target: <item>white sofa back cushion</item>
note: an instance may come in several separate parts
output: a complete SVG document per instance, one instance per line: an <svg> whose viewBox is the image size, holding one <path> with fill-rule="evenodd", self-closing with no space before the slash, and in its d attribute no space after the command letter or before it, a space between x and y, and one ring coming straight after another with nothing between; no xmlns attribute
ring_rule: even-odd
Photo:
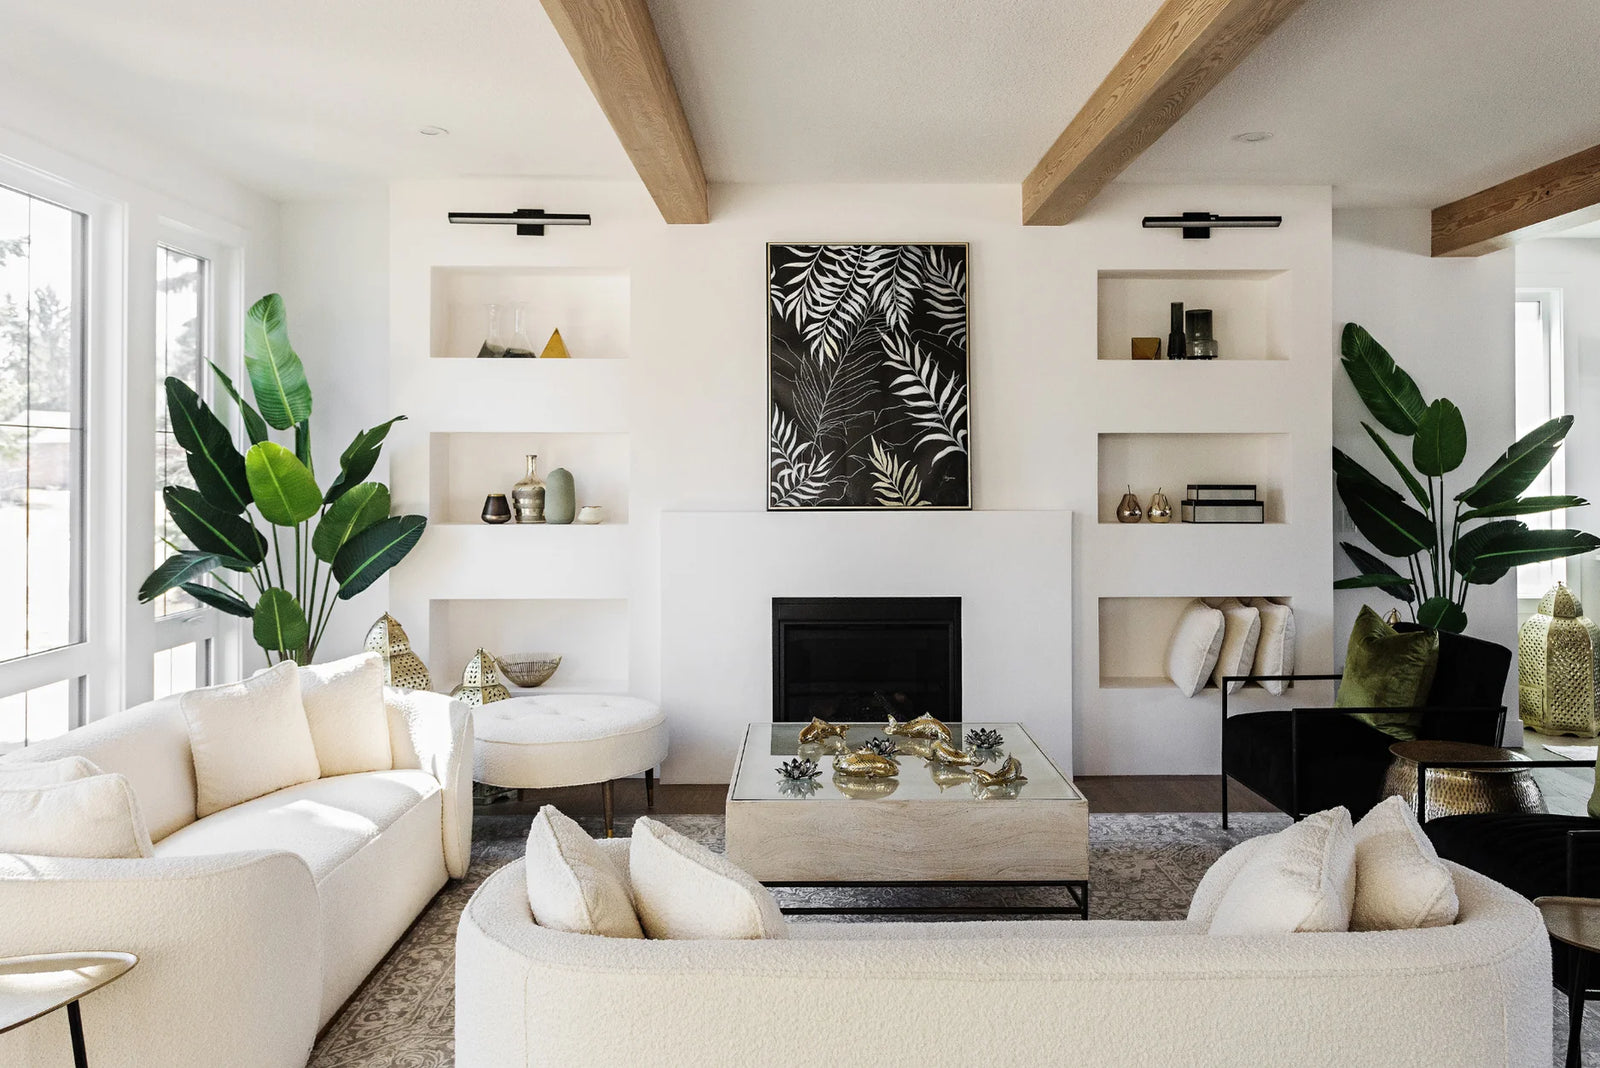
<svg viewBox="0 0 1600 1068"><path fill-rule="evenodd" d="M1170 639L1167 662L1168 676L1186 697L1194 697L1209 679L1218 662L1225 630L1225 618L1222 612L1195 599L1184 609Z"/></svg>
<svg viewBox="0 0 1600 1068"><path fill-rule="evenodd" d="M785 921L771 893L756 880L723 857L649 817L640 817L634 824L629 856L629 871L636 913L646 936L653 939L771 939L788 937Z"/></svg>
<svg viewBox="0 0 1600 1068"><path fill-rule="evenodd" d="M322 777L393 769L388 717L383 698L383 666L380 654L369 652L328 663L299 668L301 698Z"/></svg>
<svg viewBox="0 0 1600 1068"><path fill-rule="evenodd" d="M615 866L583 828L550 805L542 807L533 819L527 843L525 868L529 902L535 922L546 928L565 932L625 938L644 938L628 889Z"/></svg>
<svg viewBox="0 0 1600 1068"><path fill-rule="evenodd" d="M0 787L0 852L42 856L105 859L151 857L154 852L132 788L121 774L101 774L66 781L32 786Z"/></svg>
<svg viewBox="0 0 1600 1068"><path fill-rule="evenodd" d="M82 756L68 756L52 760L37 762L21 761L0 765L0 788L16 788L49 785L91 777L101 773L101 769Z"/></svg>
<svg viewBox="0 0 1600 1068"><path fill-rule="evenodd" d="M1355 826L1356 888L1351 920L1352 931L1401 930L1454 924L1460 908L1454 880L1419 824L1410 806L1402 797L1391 796L1370 810Z"/></svg>
<svg viewBox="0 0 1600 1068"><path fill-rule="evenodd" d="M1241 867L1223 894L1211 922L1209 934L1219 936L1257 936L1303 932L1340 932L1348 930L1355 891L1355 840L1348 810L1340 807L1311 815L1268 838Z"/></svg>
<svg viewBox="0 0 1600 1068"><path fill-rule="evenodd" d="M239 803L320 777L320 767L300 693L298 667L288 661L241 682L183 693L180 703L189 731L197 787L196 815L201 818Z"/></svg>

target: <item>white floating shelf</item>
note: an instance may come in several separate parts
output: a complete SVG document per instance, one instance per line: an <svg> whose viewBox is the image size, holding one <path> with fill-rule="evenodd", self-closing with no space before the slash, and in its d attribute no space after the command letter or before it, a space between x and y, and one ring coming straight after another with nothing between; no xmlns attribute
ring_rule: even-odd
<svg viewBox="0 0 1600 1068"><path fill-rule="evenodd" d="M392 383L394 407L432 431L489 432L518 432L533 428L552 433L603 432L619 433L627 431L629 361L591 359L543 360L472 359L419 361L414 369Z"/></svg>
<svg viewBox="0 0 1600 1068"><path fill-rule="evenodd" d="M627 598L631 586L632 542L627 524L572 525L491 525L480 523L431 523L421 541L401 565L405 573L425 576L429 597L449 599L594 599Z"/></svg>

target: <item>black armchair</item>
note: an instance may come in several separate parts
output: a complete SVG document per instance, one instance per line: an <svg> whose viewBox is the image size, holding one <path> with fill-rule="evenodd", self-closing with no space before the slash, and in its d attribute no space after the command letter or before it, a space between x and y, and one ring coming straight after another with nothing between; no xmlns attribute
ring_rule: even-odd
<svg viewBox="0 0 1600 1068"><path fill-rule="evenodd" d="M1236 676L1224 680L1221 698L1222 720L1221 775L1223 827L1228 827L1228 785L1230 777L1297 819L1307 813L1343 805L1357 819L1378 802L1395 738L1354 717L1354 713L1406 711L1402 709L1295 708L1229 715L1226 681L1338 681L1339 675L1300 674L1283 676ZM1441 633L1436 677L1419 715L1418 738L1499 744L1507 711L1502 700L1511 661L1511 649L1464 635ZM1397 629L1417 631L1416 625L1401 623Z"/></svg>

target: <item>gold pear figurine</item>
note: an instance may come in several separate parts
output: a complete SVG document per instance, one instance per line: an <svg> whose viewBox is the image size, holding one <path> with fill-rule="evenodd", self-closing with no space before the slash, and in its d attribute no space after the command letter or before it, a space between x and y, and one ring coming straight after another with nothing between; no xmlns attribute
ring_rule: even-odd
<svg viewBox="0 0 1600 1068"><path fill-rule="evenodd" d="M1158 489L1149 502L1146 516L1151 523L1160 524L1169 523L1174 515L1170 501L1161 488Z"/></svg>
<svg viewBox="0 0 1600 1068"><path fill-rule="evenodd" d="M984 758L971 753L962 751L949 743L941 740L933 740L930 744L930 760L936 763L954 767L965 766L976 766L984 763Z"/></svg>
<svg viewBox="0 0 1600 1068"><path fill-rule="evenodd" d="M1116 519L1122 523L1138 523L1143 517L1143 512L1137 498L1132 491L1130 484L1125 494L1121 499L1116 510Z"/></svg>
<svg viewBox="0 0 1600 1068"><path fill-rule="evenodd" d="M1008 756L1001 766L992 772L977 768L972 771L971 778L973 785L986 788L1025 783L1029 781L1023 776L1020 763L1015 756Z"/></svg>
<svg viewBox="0 0 1600 1068"><path fill-rule="evenodd" d="M898 722L891 713L887 718L887 726L883 729L886 735L941 740L947 743L953 742L953 734L949 727L929 714L925 713L905 723Z"/></svg>
<svg viewBox="0 0 1600 1068"><path fill-rule="evenodd" d="M386 612L368 631L365 640L365 648L380 653L384 668L384 682L393 688L429 690L434 687L425 665L419 656L411 650L408 637L399 622Z"/></svg>
<svg viewBox="0 0 1600 1068"><path fill-rule="evenodd" d="M835 774L863 778L890 778L898 775L899 769L898 763L892 759L867 749L861 749L844 753L835 757L834 766Z"/></svg>
<svg viewBox="0 0 1600 1068"><path fill-rule="evenodd" d="M555 329L552 334L544 349L540 354L540 359L569 358L570 354L560 334L559 329Z"/></svg>
<svg viewBox="0 0 1600 1068"><path fill-rule="evenodd" d="M820 743L831 738L844 739L848 730L847 726L833 724L814 716L811 721L800 730L798 737L799 744Z"/></svg>
<svg viewBox="0 0 1600 1068"><path fill-rule="evenodd" d="M452 690L450 696L470 706L480 706L509 698L510 694L496 675L493 656L480 647L466 666L461 684Z"/></svg>

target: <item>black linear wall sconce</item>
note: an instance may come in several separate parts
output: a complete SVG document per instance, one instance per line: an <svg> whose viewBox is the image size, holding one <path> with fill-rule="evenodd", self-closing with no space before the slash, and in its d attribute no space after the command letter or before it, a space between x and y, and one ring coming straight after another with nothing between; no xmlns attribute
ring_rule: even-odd
<svg viewBox="0 0 1600 1068"><path fill-rule="evenodd" d="M499 213L477 212L448 212L448 222L457 224L514 225L519 236L544 236L546 225L581 226L591 226L591 216L586 213L548 213L542 209L519 209L512 212Z"/></svg>
<svg viewBox="0 0 1600 1068"><path fill-rule="evenodd" d="M1282 216L1223 216L1205 212L1185 212L1177 216L1145 216L1142 221L1143 228L1180 228L1184 239L1210 239L1212 228L1278 228L1282 221Z"/></svg>

